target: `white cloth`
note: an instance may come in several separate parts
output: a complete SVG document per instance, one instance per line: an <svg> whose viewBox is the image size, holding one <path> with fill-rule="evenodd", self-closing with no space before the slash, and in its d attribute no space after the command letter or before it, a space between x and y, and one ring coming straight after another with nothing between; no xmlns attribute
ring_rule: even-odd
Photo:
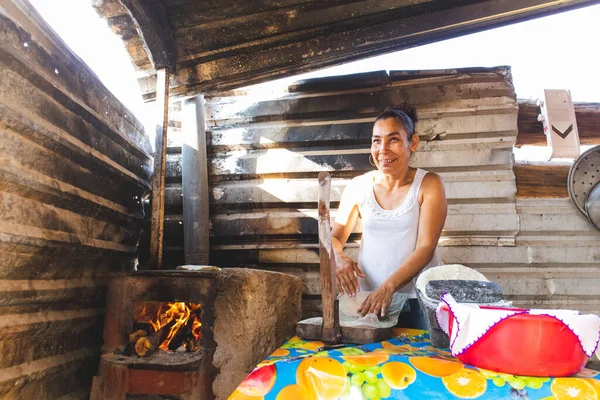
<svg viewBox="0 0 600 400"><path fill-rule="evenodd" d="M420 209L418 201L418 195L422 181L427 171L418 168L408 193L400 206L393 210L385 210L377 202L374 195L373 186L376 171L365 174L353 179L349 186L353 198L358 200L357 204L362 222L362 236L358 264L367 278L358 278L361 290L372 291L380 287L385 280L394 272L415 249L417 240ZM408 294L410 298L416 298L415 284L411 281L397 292ZM436 248L433 258L424 269L442 264Z"/></svg>
<svg viewBox="0 0 600 400"><path fill-rule="evenodd" d="M441 297L441 301L436 311L436 319L439 326L450 338L450 349L453 356L460 355L486 334L489 329L504 320L518 314L541 315L550 316L560 321L578 337L582 348L587 356L591 357L596 350L600 339L600 317L592 314L581 315L579 312L570 310L550 310L534 309L522 311L480 309L478 305L474 304L457 303L449 293L444 293ZM451 336L449 330L449 322L448 313L441 310L444 303L453 315L455 323L458 328L454 327Z"/></svg>

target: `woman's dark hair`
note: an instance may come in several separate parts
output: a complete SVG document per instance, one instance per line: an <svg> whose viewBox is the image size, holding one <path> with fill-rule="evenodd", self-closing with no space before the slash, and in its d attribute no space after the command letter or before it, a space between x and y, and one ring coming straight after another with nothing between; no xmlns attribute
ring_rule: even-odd
<svg viewBox="0 0 600 400"><path fill-rule="evenodd" d="M387 119L392 118L401 123L404 129L407 134L407 138L410 142L415 132L415 125L418 119L415 109L411 106L406 103L402 103L404 104L388 106L376 119L375 122Z"/></svg>

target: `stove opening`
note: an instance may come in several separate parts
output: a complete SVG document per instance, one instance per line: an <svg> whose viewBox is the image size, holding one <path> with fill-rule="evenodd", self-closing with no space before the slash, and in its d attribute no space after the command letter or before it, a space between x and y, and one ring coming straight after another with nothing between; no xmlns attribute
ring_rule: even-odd
<svg viewBox="0 0 600 400"><path fill-rule="evenodd" d="M202 309L201 304L185 302L164 302L147 301L134 303L133 326L134 330L129 336L129 353L142 357L147 357L158 351L185 353L195 352L202 347L202 336L201 332L202 320Z"/></svg>

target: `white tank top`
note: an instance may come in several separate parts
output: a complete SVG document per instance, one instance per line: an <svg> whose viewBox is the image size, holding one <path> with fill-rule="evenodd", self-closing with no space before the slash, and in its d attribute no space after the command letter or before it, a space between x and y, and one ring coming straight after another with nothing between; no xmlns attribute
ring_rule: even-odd
<svg viewBox="0 0 600 400"><path fill-rule="evenodd" d="M402 263L415 249L417 238L420 209L418 201L418 196L422 180L428 171L417 169L409 191L402 204L394 210L385 210L376 201L373 189L373 173L369 173L357 178L366 192L358 204L363 230L358 264L367 278L359 278L359 283L362 290L371 291L377 289ZM416 294L413 280L397 291L403 293L408 293L410 298L415 298ZM436 247L433 258L423 270L441 264Z"/></svg>

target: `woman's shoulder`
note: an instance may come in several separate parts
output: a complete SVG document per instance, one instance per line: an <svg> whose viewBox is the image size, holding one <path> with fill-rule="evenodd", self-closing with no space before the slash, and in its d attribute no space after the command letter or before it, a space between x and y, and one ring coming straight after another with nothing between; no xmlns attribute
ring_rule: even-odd
<svg viewBox="0 0 600 400"><path fill-rule="evenodd" d="M373 184L374 177L375 171L371 171L355 177L349 182L348 187L357 190L367 190L371 188Z"/></svg>
<svg viewBox="0 0 600 400"><path fill-rule="evenodd" d="M355 201L360 201L364 197L365 193L372 188L373 180L373 171L352 178L346 187L345 192L345 196L352 198Z"/></svg>
<svg viewBox="0 0 600 400"><path fill-rule="evenodd" d="M440 194L445 192L444 184L440 176L433 172L422 170L424 172L421 185L420 191L420 195L426 195L431 194L435 195Z"/></svg>
<svg viewBox="0 0 600 400"><path fill-rule="evenodd" d="M439 186L437 185L443 184L441 177L436 173L421 169L420 170L423 176L422 179L422 187L423 185L430 186Z"/></svg>

